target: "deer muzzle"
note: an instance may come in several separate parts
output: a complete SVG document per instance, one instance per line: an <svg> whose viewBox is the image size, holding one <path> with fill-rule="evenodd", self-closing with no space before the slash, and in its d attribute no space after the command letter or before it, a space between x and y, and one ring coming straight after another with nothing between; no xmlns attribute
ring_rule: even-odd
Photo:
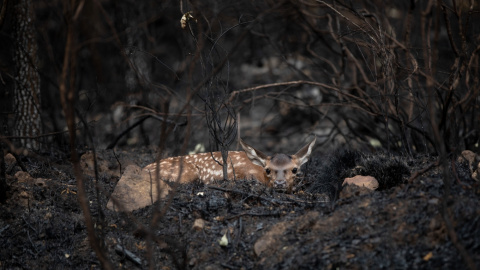
<svg viewBox="0 0 480 270"><path fill-rule="evenodd" d="M285 178L286 177L277 177L277 180L276 178L273 184L273 186L275 189L279 189L283 190L287 188L287 182Z"/></svg>

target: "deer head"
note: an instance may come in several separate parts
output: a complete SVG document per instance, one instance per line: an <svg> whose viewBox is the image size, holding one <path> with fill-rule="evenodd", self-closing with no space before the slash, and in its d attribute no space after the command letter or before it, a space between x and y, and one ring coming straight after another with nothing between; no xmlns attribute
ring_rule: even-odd
<svg viewBox="0 0 480 270"><path fill-rule="evenodd" d="M280 154L276 154L272 156L268 156L260 151L247 144L242 140L239 141L247 156L253 164L263 167L268 180L268 184L278 190L290 192L292 191L296 178L301 175L300 167L307 162L312 152L312 149L316 141L316 136L312 141L299 150L296 154L292 155Z"/></svg>

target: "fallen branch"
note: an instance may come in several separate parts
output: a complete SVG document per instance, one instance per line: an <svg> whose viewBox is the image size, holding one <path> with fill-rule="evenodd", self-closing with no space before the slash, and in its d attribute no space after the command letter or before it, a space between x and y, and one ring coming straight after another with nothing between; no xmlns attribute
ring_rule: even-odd
<svg viewBox="0 0 480 270"><path fill-rule="evenodd" d="M439 161L437 161L430 164L426 167L425 168L415 172L410 178L409 177L408 183L412 183L413 181L414 180L421 175L430 170L430 169L439 165Z"/></svg>
<svg viewBox="0 0 480 270"><path fill-rule="evenodd" d="M243 212L239 214L234 215L226 218L225 219L229 220L248 215L251 216L280 216L281 214L281 212L279 211L275 211L273 212L260 213L250 212Z"/></svg>
<svg viewBox="0 0 480 270"><path fill-rule="evenodd" d="M285 204L286 202L281 201L274 199L272 199L257 195L240 191L236 190L228 189L215 186L212 186L206 185L207 188L218 190L226 192L229 192L238 194L259 199L264 200L276 205L281 204Z"/></svg>
<svg viewBox="0 0 480 270"><path fill-rule="evenodd" d="M135 254L121 246L117 244L115 247L115 250L118 254L123 256L131 261L138 266L141 266L141 259L135 255Z"/></svg>

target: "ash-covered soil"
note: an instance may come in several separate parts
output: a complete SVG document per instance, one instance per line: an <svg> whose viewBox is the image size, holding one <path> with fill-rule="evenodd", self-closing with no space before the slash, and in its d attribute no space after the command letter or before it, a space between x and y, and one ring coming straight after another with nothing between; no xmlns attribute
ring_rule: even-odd
<svg viewBox="0 0 480 270"><path fill-rule="evenodd" d="M480 193L478 183L471 179L464 165L456 163L456 176L452 174L451 196L444 196L443 173L435 166L419 175L415 173L437 162L433 157L406 158L382 156L378 158L373 155L360 157L361 167L356 160L354 171L363 174L377 173L381 187L373 192L357 187L347 186L340 192L337 178L352 174L350 166L341 166L347 161L330 156L314 156L305 168L307 175L293 194L278 193L253 181L220 182L215 186L207 186L200 183L178 186L174 196L151 206L127 214L109 211L105 208L108 198L125 167L133 163L143 167L154 160L155 151L148 149L121 152L103 151L99 155L99 196L97 200L90 153L84 154L81 162L87 184L88 198L97 233L102 239L109 258L117 269L146 269L153 264L155 269L440 269L463 269L467 267L452 238L452 232L476 265L480 265ZM6 204L0 204L0 269L99 269L100 265L89 244L83 214L77 202L77 189L70 164L66 157L30 156L20 160L30 175L24 174L16 161L9 158L7 164L9 198ZM379 171L371 166L377 167L383 164L394 166ZM389 179L396 179L392 187L383 185ZM449 231L445 219L453 225L454 232ZM401 167L394 167L402 162L408 169L408 173Z"/></svg>

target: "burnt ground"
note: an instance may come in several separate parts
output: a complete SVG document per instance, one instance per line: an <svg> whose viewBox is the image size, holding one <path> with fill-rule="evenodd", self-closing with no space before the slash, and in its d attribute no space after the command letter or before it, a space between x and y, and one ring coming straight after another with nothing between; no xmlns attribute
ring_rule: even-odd
<svg viewBox="0 0 480 270"><path fill-rule="evenodd" d="M255 182L243 181L218 183L215 188L196 183L178 187L172 199L127 214L110 211L104 207L122 171L130 162L143 166L154 160L155 152L149 149L137 150L115 153L107 151L99 153L99 186L102 193L97 201L88 152L82 159L90 205L98 233L103 235L109 258L118 269L146 269L153 263L155 269L272 269L464 269L466 265L450 237L442 212L453 225L458 241L478 266L480 262L480 194L478 184L468 176L463 166L457 166L458 177L451 186L451 197L445 198L441 170L434 166L410 182L402 170L394 169L384 171L384 179L395 178L400 181L373 192L356 187L346 187L338 194L334 176L347 170L339 165L340 159L329 156L315 156L307 165L307 176L294 194L277 193ZM23 157L21 161L31 176L22 174L17 162L10 160L7 166L9 189L7 203L0 205L0 269L99 269L100 265L88 242L84 219L77 201L77 192L71 166L67 158L47 156ZM436 158L426 157L400 159L412 174L434 163ZM362 164L364 173L369 173L368 165L385 164L385 160ZM130 251L140 261L138 266L130 255ZM160 216L155 225L152 216ZM154 231L153 238L148 232Z"/></svg>

